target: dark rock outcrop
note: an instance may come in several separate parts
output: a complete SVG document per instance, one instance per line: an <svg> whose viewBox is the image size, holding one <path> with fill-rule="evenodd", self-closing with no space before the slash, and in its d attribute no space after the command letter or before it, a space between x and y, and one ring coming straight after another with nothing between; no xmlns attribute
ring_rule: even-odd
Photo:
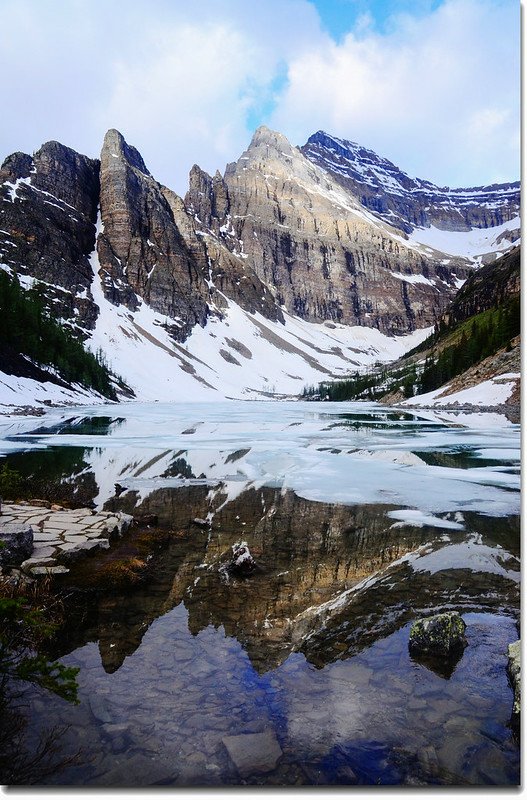
<svg viewBox="0 0 527 800"><path fill-rule="evenodd" d="M521 250L519 246L492 263L484 266L471 274L450 305L441 320L445 325L452 326L488 309L502 305L508 300L514 297L519 297L520 289L521 265Z"/></svg>
<svg viewBox="0 0 527 800"><path fill-rule="evenodd" d="M0 171L0 227L1 231L0 259L12 272L44 282L46 286L46 296L54 316L69 321L74 328L92 329L98 312L90 297L92 271L88 256L95 247L95 224L99 194L99 161L88 158L57 142L47 142L32 156L17 152L5 160Z"/></svg>
<svg viewBox="0 0 527 800"><path fill-rule="evenodd" d="M9 524L0 525L0 567L9 567L18 566L32 555L33 547L33 531L30 525L11 523Z"/></svg>
<svg viewBox="0 0 527 800"><path fill-rule="evenodd" d="M418 655L430 655L444 657L449 657L463 649L467 644L465 634L466 625L458 612L446 612L430 617L417 620L413 623L410 632L409 645L410 653Z"/></svg>

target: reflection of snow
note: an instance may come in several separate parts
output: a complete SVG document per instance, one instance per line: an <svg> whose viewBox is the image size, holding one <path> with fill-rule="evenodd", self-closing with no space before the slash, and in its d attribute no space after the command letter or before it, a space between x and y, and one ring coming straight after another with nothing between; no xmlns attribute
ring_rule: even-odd
<svg viewBox="0 0 527 800"><path fill-rule="evenodd" d="M479 541L479 537L475 536L470 541L454 544L450 544L427 554L414 561L412 565L414 570L420 572L428 572L432 574L445 570L456 569L469 569L475 572L491 573L501 575L517 582L520 580L519 561L501 548L484 545ZM513 560L516 569L507 569L503 563L504 559Z"/></svg>
<svg viewBox="0 0 527 800"><path fill-rule="evenodd" d="M56 445L86 447L85 457L99 485L98 504L113 496L114 482L138 491L141 498L158 487L187 485L195 481L210 484L211 512L221 504L232 500L248 488L266 485L292 490L308 500L345 503L381 503L433 515L469 510L501 516L519 511L519 476L505 466L519 461L519 426L478 427L472 414L468 418L470 427L461 427L458 415L451 425L428 413L404 414L364 403L240 402L177 404L122 404L111 409L125 422L110 429L107 435L74 434L70 424L65 433L46 433L47 428L72 417L72 410L55 410L39 420L23 419L0 421L0 453ZM415 452L435 454L468 452L474 459L491 454L497 465L468 468L429 466ZM78 420L87 414L101 415L101 408L81 409ZM27 435L38 426L40 432L34 436Z"/></svg>
<svg viewBox="0 0 527 800"><path fill-rule="evenodd" d="M387 516L400 521L392 525L391 528L401 527L405 525L409 525L419 527L428 526L456 530L464 530L464 525L459 521L454 521L447 519L440 518L430 514L426 514L421 511L410 509L388 511Z"/></svg>

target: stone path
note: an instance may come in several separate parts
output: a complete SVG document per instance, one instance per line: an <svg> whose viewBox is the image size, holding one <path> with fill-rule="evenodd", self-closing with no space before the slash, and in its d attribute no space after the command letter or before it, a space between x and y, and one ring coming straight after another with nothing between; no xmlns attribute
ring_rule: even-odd
<svg viewBox="0 0 527 800"><path fill-rule="evenodd" d="M87 508L72 510L57 507L53 508L41 507L27 503L3 504L0 519L0 539L4 527L12 530L14 524L23 528L31 527L33 534L33 550L31 557L22 562L20 568L29 575L58 574L69 572L66 565L99 549L107 549L110 545L110 538L121 535L128 530L133 520L132 516L119 512L96 512Z"/></svg>

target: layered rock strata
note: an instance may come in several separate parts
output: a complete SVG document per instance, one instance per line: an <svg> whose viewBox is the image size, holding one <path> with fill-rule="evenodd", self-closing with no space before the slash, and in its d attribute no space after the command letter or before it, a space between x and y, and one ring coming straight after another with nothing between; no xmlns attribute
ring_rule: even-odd
<svg viewBox="0 0 527 800"><path fill-rule="evenodd" d="M520 207L520 182L464 188L439 187L429 181L411 177L387 159L356 143L331 136L322 130L312 135L301 149L305 156L330 174L336 182L360 200L362 205L382 217L390 224L408 233L415 227L426 227L433 225L443 230L467 231L473 228L485 228L500 225L518 216Z"/></svg>

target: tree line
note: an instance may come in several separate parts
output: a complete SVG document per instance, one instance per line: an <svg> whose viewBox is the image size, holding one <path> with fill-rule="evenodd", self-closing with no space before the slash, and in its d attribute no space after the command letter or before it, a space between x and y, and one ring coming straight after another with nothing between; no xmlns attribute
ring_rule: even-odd
<svg viewBox="0 0 527 800"><path fill-rule="evenodd" d="M501 305L482 312L463 322L450 326L442 321L427 340L407 354L414 356L432 347L424 362L407 363L395 369L377 364L362 373L358 372L346 379L321 383L317 386L304 387L303 399L339 401L360 399L375 400L396 391L402 391L405 398L434 390L502 348L511 349L511 340L520 333L520 301L518 296L513 296ZM449 337L453 343L441 348L437 346Z"/></svg>
<svg viewBox="0 0 527 800"><path fill-rule="evenodd" d="M0 344L4 347L26 356L39 365L53 367L66 382L80 384L87 388L91 388L110 399L117 399L110 372L103 360L101 352L96 355L84 349L83 344L54 320L46 309L41 290L38 285L26 291L22 289L16 276L11 277L5 271L0 271Z"/></svg>

